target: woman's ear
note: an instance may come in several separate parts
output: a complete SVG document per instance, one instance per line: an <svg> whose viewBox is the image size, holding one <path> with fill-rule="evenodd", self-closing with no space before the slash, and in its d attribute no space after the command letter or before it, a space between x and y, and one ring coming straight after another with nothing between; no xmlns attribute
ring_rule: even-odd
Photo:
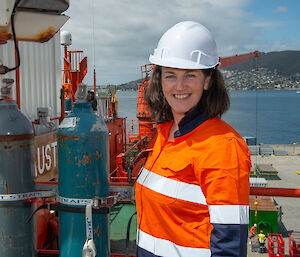
<svg viewBox="0 0 300 257"><path fill-rule="evenodd" d="M203 89L206 90L208 90L210 83L211 75L207 76L206 76L204 81L204 85Z"/></svg>

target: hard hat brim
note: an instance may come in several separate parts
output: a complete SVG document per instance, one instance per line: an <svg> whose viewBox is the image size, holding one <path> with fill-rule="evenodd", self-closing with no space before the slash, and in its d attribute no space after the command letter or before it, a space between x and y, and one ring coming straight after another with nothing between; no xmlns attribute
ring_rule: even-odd
<svg viewBox="0 0 300 257"><path fill-rule="evenodd" d="M149 61L153 64L165 67L175 68L182 69L206 69L213 68L219 64L219 62L216 62L210 65L206 65L200 64L194 62L179 58L158 58L151 54L149 58Z"/></svg>

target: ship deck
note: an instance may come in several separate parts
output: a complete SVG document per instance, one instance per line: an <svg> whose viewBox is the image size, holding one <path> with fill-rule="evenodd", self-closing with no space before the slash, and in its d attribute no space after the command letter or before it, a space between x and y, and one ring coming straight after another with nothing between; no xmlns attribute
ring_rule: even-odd
<svg viewBox="0 0 300 257"><path fill-rule="evenodd" d="M295 148L291 147L290 149L285 148L287 151L287 155L283 156L261 155L251 155L252 165L256 164L271 165L278 171L278 175L280 178L280 180L268 180L268 187L295 188L299 188L300 182L300 175L297 174L296 171L300 171L300 155L298 146L295 152ZM288 237L292 232L300 232L300 198L272 197L279 209L280 205L282 209L282 220L279 224L279 233L283 235L285 242L285 256L289 256L289 252ZM250 247L248 243L248 257L263 256L261 255L268 256L268 253L251 252Z"/></svg>

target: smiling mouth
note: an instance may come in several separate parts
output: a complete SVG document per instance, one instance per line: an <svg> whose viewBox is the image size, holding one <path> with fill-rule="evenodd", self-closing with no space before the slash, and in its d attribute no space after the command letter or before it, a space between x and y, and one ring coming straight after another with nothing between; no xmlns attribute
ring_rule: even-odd
<svg viewBox="0 0 300 257"><path fill-rule="evenodd" d="M174 97L178 99L183 99L188 97L190 95L188 94L183 94L177 95L179 94L174 94Z"/></svg>

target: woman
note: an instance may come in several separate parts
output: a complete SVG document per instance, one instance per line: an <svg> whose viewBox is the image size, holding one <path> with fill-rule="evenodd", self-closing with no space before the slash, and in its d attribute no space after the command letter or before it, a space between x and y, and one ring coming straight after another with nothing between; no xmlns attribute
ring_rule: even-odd
<svg viewBox="0 0 300 257"><path fill-rule="evenodd" d="M156 49L149 59L155 66L150 83L145 93L145 97L154 119L158 122L157 128L158 134L155 144L136 183L136 201L138 222L137 243L137 256L168 256L172 257L181 256L185 257L228 256L245 257L248 231L250 153L246 143L234 129L219 118L229 108L229 98L225 88L222 76L218 69L218 59L215 42L210 33L205 27L198 23L189 21L185 21L177 24L167 31L160 40Z"/></svg>

